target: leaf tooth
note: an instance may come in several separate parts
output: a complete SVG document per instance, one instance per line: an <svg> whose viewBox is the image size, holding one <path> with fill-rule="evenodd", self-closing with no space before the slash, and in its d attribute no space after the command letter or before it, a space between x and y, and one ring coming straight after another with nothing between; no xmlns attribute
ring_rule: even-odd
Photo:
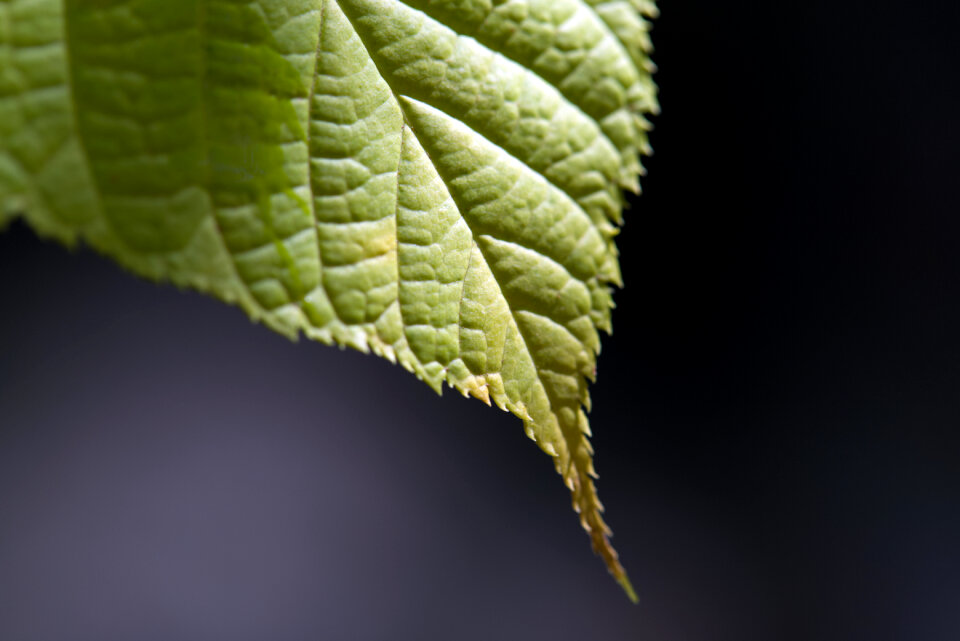
<svg viewBox="0 0 960 641"><path fill-rule="evenodd" d="M489 406L491 405L489 390L485 383L471 390L471 394L476 398L484 402Z"/></svg>

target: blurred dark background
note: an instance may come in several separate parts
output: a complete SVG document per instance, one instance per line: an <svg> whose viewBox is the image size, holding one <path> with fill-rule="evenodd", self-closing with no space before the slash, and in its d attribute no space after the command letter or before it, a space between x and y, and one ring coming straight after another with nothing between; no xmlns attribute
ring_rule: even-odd
<svg viewBox="0 0 960 641"><path fill-rule="evenodd" d="M839 1L728 3L678 0L664 3L654 33L662 101L642 196L631 208L620 244L626 283L601 357L592 414L601 490L617 545L642 599L632 607L592 554L549 461L525 438L516 419L449 392L441 399L407 373L381 360L316 344L287 342L214 300L137 280L88 251L66 252L16 225L0 238L0 639L14 641L137 641L357 639L392 640L582 639L673 641L955 640L960 638L960 230L958 222L958 4Z"/></svg>

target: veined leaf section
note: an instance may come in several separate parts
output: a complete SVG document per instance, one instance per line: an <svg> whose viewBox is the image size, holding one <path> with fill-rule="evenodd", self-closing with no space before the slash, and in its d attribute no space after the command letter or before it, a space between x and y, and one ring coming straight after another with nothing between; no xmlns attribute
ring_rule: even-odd
<svg viewBox="0 0 960 641"><path fill-rule="evenodd" d="M639 155L647 151L645 114L656 110L646 19L656 11L650 0L186 0L0 0L0 224L20 214L39 232L70 244L80 239L139 274L211 292L280 332L351 346L397 361L439 391L444 382L522 417L528 435L552 455L598 552L629 595L634 596L610 543L596 494L586 413L601 329L609 331L610 285L620 283L614 240L623 205L622 189L638 190Z"/></svg>

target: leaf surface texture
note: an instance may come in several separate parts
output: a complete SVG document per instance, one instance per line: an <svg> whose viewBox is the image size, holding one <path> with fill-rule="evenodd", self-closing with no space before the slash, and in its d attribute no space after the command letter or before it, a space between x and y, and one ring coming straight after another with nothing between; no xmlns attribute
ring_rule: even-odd
<svg viewBox="0 0 960 641"><path fill-rule="evenodd" d="M439 391L443 383L519 415L529 436L552 457L596 550L631 597L633 592L609 540L596 493L587 418L587 382L594 377L600 330L610 329L611 285L621 284L614 239L624 204L622 190L638 191L641 154L648 152L645 114L657 110L647 29L656 6L644 0L0 0L0 227L20 215L39 233L70 245L81 241L143 276L209 292L279 332L373 352L405 367Z"/></svg>

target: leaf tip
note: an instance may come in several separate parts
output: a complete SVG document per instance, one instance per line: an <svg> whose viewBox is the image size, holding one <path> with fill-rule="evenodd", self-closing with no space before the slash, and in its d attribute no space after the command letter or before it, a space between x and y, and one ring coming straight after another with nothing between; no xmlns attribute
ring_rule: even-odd
<svg viewBox="0 0 960 641"><path fill-rule="evenodd" d="M639 599L627 575L624 571L621 576L615 576L616 581L621 587L630 601L635 605L639 603Z"/></svg>

